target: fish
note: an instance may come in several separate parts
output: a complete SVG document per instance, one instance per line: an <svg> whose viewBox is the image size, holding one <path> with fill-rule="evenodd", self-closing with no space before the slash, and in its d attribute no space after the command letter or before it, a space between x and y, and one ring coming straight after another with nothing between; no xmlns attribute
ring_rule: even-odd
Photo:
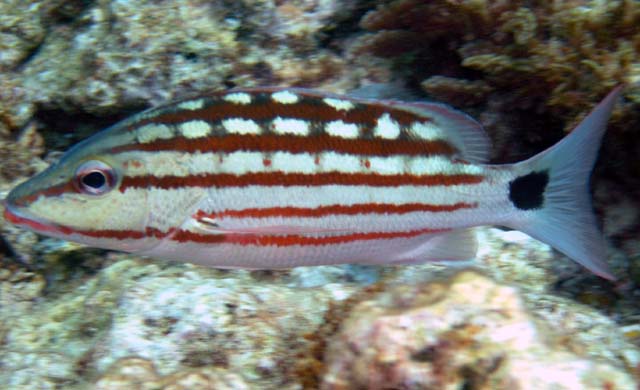
<svg viewBox="0 0 640 390"><path fill-rule="evenodd" d="M607 242L597 227L589 193L589 181L610 114L621 92L621 85L612 90L569 134L552 147L526 160L511 164L489 164L490 139L476 120L444 104L363 98L298 88L270 87L225 90L156 107L128 118L78 143L47 169L15 187L3 201L5 220L38 233L107 249L222 268L271 269L348 263L397 265L441 261L451 262L474 259L477 248L473 227L493 224L519 230L553 247L602 278L616 280L606 261Z"/></svg>

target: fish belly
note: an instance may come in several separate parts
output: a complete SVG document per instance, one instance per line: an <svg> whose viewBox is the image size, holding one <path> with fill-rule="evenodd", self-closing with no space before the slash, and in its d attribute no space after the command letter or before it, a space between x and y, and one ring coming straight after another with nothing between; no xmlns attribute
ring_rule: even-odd
<svg viewBox="0 0 640 390"><path fill-rule="evenodd" d="M203 200L176 233L165 238L144 254L165 259L187 261L210 266L237 268L279 268L346 263L377 264L412 263L434 260L448 260L469 259L472 245L468 235L456 233L465 228L484 224L495 216L499 195L489 184L455 185L378 187L334 185L318 186L254 186L210 189L207 198ZM449 250L443 250L443 245L451 246Z"/></svg>

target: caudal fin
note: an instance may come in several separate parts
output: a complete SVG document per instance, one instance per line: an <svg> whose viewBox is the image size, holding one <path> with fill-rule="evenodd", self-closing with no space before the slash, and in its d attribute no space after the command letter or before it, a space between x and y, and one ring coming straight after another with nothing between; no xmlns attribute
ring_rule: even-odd
<svg viewBox="0 0 640 390"><path fill-rule="evenodd" d="M611 280L616 280L605 262L607 245L597 226L596 219L593 213L589 191L589 179L611 111L622 90L621 85L612 91L570 134L554 146L531 158L513 166L517 177L510 182L509 197L516 208L522 211L515 220L511 221L508 225L554 247L599 276Z"/></svg>

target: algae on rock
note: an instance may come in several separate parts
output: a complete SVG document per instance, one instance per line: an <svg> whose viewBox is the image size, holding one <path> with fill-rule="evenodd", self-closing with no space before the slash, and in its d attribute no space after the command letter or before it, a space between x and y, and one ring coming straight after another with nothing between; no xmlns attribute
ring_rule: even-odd
<svg viewBox="0 0 640 390"><path fill-rule="evenodd" d="M636 69L640 61L640 4L629 0L607 1L579 0L560 2L490 1L449 1L395 0L381 5L362 19L361 24L365 29L375 32L362 39L363 49L384 56L397 56L399 48L416 53L413 63L418 73L427 77L423 84L427 91L440 83L436 77L444 76L482 80L494 89L506 90L520 100L529 102L542 99L546 108L557 114L574 115L591 107L596 100L618 83L627 82L633 86L625 94L632 96L640 92L640 86L632 84L639 76ZM453 82L449 94L457 93L462 96L476 92ZM433 90L437 96L448 97L439 88ZM487 86L478 86L480 92Z"/></svg>
<svg viewBox="0 0 640 390"><path fill-rule="evenodd" d="M502 285L474 272L462 272L447 283L438 282L420 286L402 286L379 294L358 304L345 320L339 332L330 342L326 357L327 370L321 388L325 390L336 390L358 388L377 389L400 388L404 389L445 388L502 389L599 389L608 388L631 389L636 386L635 380L624 369L589 356L581 356L549 341L557 338L551 325L538 323L528 312L516 289Z"/></svg>

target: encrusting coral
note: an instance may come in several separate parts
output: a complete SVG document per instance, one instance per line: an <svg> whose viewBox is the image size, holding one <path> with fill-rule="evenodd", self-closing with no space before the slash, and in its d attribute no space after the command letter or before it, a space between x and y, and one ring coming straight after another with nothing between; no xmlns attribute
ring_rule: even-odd
<svg viewBox="0 0 640 390"><path fill-rule="evenodd" d="M517 289L502 285L474 272L462 272L447 283L432 283L420 286L402 286L359 303L344 321L338 334L331 340L325 357L328 367L321 388L325 390L360 389L442 389L446 388L467 389L630 389L635 386L633 378L626 372L609 364L565 350L560 342L548 343L557 337L551 330L539 325L528 313Z"/></svg>

